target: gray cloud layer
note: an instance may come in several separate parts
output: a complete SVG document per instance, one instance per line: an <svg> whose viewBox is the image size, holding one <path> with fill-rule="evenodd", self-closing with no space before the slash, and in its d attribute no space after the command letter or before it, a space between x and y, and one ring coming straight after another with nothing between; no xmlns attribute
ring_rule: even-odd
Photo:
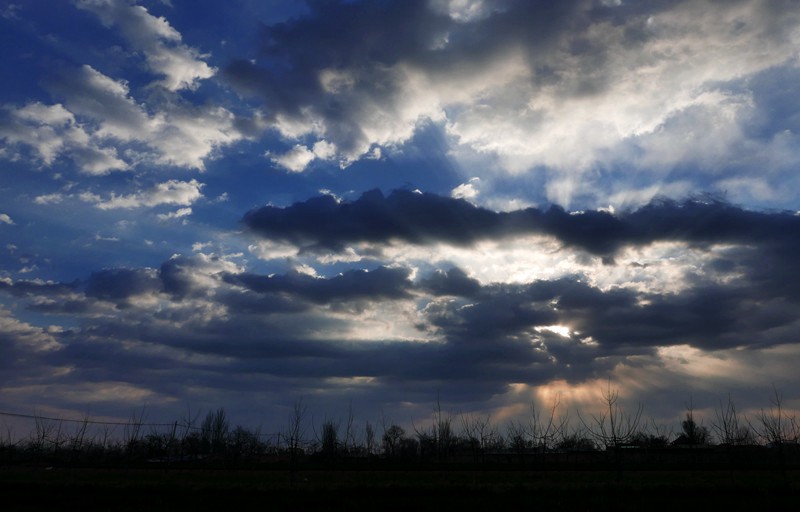
<svg viewBox="0 0 800 512"><path fill-rule="evenodd" d="M603 375L623 359L655 356L662 347L691 346L711 353L734 348L752 350L797 343L800 327L796 317L800 296L795 264L800 230L797 216L779 212L753 212L720 202L660 202L626 214L587 213L570 215L561 210L496 213L448 198L400 192L385 198L373 192L349 205L322 198L282 209L265 208L245 218L259 233L328 245L363 240L382 243L397 238L419 243L435 240L466 244L484 237L513 235L531 231L551 234L571 246L607 255L627 244L646 244L668 240L698 245L698 250L724 243L726 250L713 252L680 292L662 293L622 287L600 288L578 275L518 284L480 283L455 267L415 276L410 268L380 266L371 270L353 270L325 278L296 273L265 276L237 269L221 258L201 255L173 257L158 269L118 268L101 270L71 284L2 280L0 289L21 299L36 313L68 314L81 320L71 329L42 330L18 321L6 313L5 368L29 376L68 366L71 370L51 379L60 382L100 382L107 380L146 384L154 393L179 394L177 383L203 376L203 385L219 385L221 389L249 389L254 379L287 379L280 385L309 390L325 388L332 379L370 378L373 384L359 392L385 392L398 382L408 394L430 392L430 385L445 387L456 400L474 400L504 391L512 383L544 384L560 378L577 383ZM406 337L372 331L365 337L352 336L363 325L407 325Z"/></svg>
<svg viewBox="0 0 800 512"><path fill-rule="evenodd" d="M469 245L481 240L532 234L551 235L564 244L597 255L612 257L617 250L625 246L650 244L657 241L683 241L694 244L733 243L776 244L794 251L800 241L800 217L790 212L767 213L744 210L712 198L682 201L662 200L633 211L616 215L604 211L568 212L556 205L544 210L533 208L499 213L475 206L464 200L398 190L385 197L380 191L374 190L351 202L338 202L329 195L315 198L283 208L268 206L250 211L243 218L244 224L259 235L292 243L301 247L341 250L348 244L363 242L387 244L394 240L420 244L445 242L457 245Z"/></svg>

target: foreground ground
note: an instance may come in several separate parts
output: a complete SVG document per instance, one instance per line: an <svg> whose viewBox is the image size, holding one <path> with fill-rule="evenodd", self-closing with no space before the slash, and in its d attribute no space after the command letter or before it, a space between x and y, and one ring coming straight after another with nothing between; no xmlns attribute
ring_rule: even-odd
<svg viewBox="0 0 800 512"><path fill-rule="evenodd" d="M800 472L794 471L785 475L772 471L641 471L618 474L604 471L473 471L393 470L303 471L267 470L253 471L132 469L20 468L0 468L0 491L6 503L17 504L18 510L220 510L227 512L233 507L239 510L401 510L590 510L595 511L702 510L794 510L800 500Z"/></svg>

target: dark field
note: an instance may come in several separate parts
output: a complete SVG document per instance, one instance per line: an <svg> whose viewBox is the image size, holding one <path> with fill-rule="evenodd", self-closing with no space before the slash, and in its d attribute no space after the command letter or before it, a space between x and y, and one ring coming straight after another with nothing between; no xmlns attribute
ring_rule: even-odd
<svg viewBox="0 0 800 512"><path fill-rule="evenodd" d="M608 471L438 470L316 470L290 472L286 470L222 470L27 468L0 468L0 490L6 504L17 504L5 510L221 510L410 510L599 510L622 511L672 510L677 511L796 510L800 501L800 472L792 471L785 476L774 471L630 471L619 475Z"/></svg>

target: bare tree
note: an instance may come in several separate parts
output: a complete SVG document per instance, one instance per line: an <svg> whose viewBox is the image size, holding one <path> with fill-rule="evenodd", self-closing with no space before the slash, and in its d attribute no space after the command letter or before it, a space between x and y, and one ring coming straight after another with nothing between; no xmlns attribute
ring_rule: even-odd
<svg viewBox="0 0 800 512"><path fill-rule="evenodd" d="M745 423L745 420L740 419L738 412L734 403L729 395L726 403L724 404L720 401L719 407L715 409L715 418L711 425L719 443L729 447L755 444L752 431Z"/></svg>
<svg viewBox="0 0 800 512"><path fill-rule="evenodd" d="M531 442L529 436L529 430L527 425L520 421L510 420L506 425L505 443L519 458L519 462L524 462L526 452L528 451L531 446Z"/></svg>
<svg viewBox="0 0 800 512"><path fill-rule="evenodd" d="M466 415L462 413L460 416L462 434L469 444L476 462L483 462L486 451L489 447L493 445L497 438L497 432L496 428L491 422L490 415L483 416L471 415Z"/></svg>
<svg viewBox="0 0 800 512"><path fill-rule="evenodd" d="M141 437L141 430L144 424L145 412L145 407L143 407L138 413L134 411L129 418L123 429L123 436L126 452L129 458L131 457Z"/></svg>
<svg viewBox="0 0 800 512"><path fill-rule="evenodd" d="M186 414L181 417L180 424L183 428L181 435L180 441L179 458L182 459L187 455L193 457L198 455L197 450L200 446L192 446L197 443L192 442L198 439L195 425L199 419L200 412L193 414L190 407L187 407Z"/></svg>
<svg viewBox="0 0 800 512"><path fill-rule="evenodd" d="M365 427L365 448L367 457L369 458L372 456L375 446L375 434L373 425L367 420Z"/></svg>
<svg viewBox="0 0 800 512"><path fill-rule="evenodd" d="M71 457L75 460L79 455L83 448L87 433L88 426L90 422L88 412L80 422L79 421L71 440Z"/></svg>
<svg viewBox="0 0 800 512"><path fill-rule="evenodd" d="M383 451L385 455L390 458L394 458L399 455L402 442L405 437L405 430L400 426L393 424L384 430L382 438Z"/></svg>
<svg viewBox="0 0 800 512"><path fill-rule="evenodd" d="M423 429L419 429L411 422L420 445L420 449L424 452L428 451L432 451L438 459L443 460L449 455L453 448L456 440L455 434L453 430L453 418L451 414L443 412L438 394L436 404L433 414L433 423L429 431Z"/></svg>
<svg viewBox="0 0 800 512"><path fill-rule="evenodd" d="M609 378L606 389L601 390L603 409L600 413L591 415L591 421L587 422L579 415L580 420L587 432L603 446L616 449L630 441L638 431L644 406L638 404L634 412L630 413L625 411L618 402L619 398L619 393L617 389L612 389Z"/></svg>
<svg viewBox="0 0 800 512"><path fill-rule="evenodd" d="M60 435L60 423L38 415L34 412L34 425L33 446L36 453L40 455L47 451L58 443L57 439Z"/></svg>
<svg viewBox="0 0 800 512"><path fill-rule="evenodd" d="M535 404L531 404L530 434L535 448L541 453L545 453L555 445L556 441L563 433L568 422L568 415L559 415L558 411L561 404L561 398L560 394L555 397L551 406L547 414L543 416L540 409L536 408Z"/></svg>
<svg viewBox="0 0 800 512"><path fill-rule="evenodd" d="M611 386L609 377L607 387L601 391L603 408L602 412L591 415L591 421L587 422L578 414L581 422L589 434L601 445L605 447L606 453L613 452L614 464L617 469L617 480L621 479L622 473L621 447L631 442L638 432L643 408L640 402L634 412L626 412L619 403L619 391Z"/></svg>
<svg viewBox="0 0 800 512"><path fill-rule="evenodd" d="M210 454L218 454L224 451L229 431L229 423L224 408L219 408L215 411L209 411L201 424L201 437Z"/></svg>
<svg viewBox="0 0 800 512"><path fill-rule="evenodd" d="M783 477L784 483L788 485L788 479L786 457L786 445L791 444L796 446L800 437L800 426L794 414L790 414L783 409L783 397L773 385L773 392L772 405L766 411L762 408L756 419L756 425L751 427L756 434L769 446L777 450L779 466Z"/></svg>
<svg viewBox="0 0 800 512"><path fill-rule="evenodd" d="M303 451L303 442L306 428L305 421L305 417L307 413L307 408L300 397L294 404L286 426L281 435L289 452L291 462L295 463Z"/></svg>
<svg viewBox="0 0 800 512"><path fill-rule="evenodd" d="M345 453L349 453L355 448L356 440L356 431L355 420L353 411L352 402L350 402L348 406L348 414L344 424L344 433L342 441L342 448Z"/></svg>
<svg viewBox="0 0 800 512"><path fill-rule="evenodd" d="M338 435L339 423L331 420L327 420L323 422L322 429L322 434L320 443L323 456L328 460L334 460L337 454L339 442Z"/></svg>
<svg viewBox="0 0 800 512"><path fill-rule="evenodd" d="M772 446L779 447L787 443L791 443L796 444L800 438L800 430L795 415L787 413L783 407L783 396L773 386L773 393L772 404L768 410L761 409L756 419L757 423L752 430L767 444Z"/></svg>

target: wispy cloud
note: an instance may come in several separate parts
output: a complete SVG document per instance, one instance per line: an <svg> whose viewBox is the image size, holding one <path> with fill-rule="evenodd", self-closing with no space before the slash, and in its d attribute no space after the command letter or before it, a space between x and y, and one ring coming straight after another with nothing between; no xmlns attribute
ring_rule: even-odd
<svg viewBox="0 0 800 512"><path fill-rule="evenodd" d="M82 200L93 203L98 208L102 210L119 209L131 209L145 207L151 207L165 204L172 205L189 205L203 197L201 191L203 184L194 179L187 182L172 180L157 184L149 189L128 195L117 195L112 193L110 198L105 199L93 194L85 194L81 196Z"/></svg>
<svg viewBox="0 0 800 512"><path fill-rule="evenodd" d="M149 70L165 78L155 83L171 91L197 88L200 80L210 78L216 71L203 60L204 55L196 49L182 43L181 34L171 26L165 18L151 15L145 7L131 4L124 0L79 0L76 5L97 15L105 26L119 29L122 35L134 49L143 53Z"/></svg>

